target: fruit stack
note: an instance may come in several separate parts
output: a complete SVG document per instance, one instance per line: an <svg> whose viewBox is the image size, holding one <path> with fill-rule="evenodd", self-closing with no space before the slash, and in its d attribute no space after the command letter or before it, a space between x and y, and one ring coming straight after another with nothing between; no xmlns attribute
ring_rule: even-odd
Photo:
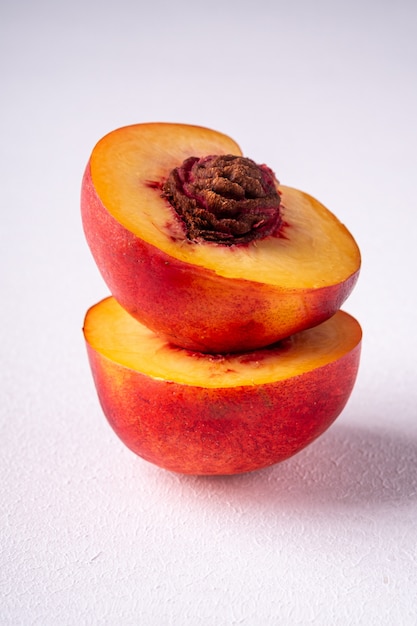
<svg viewBox="0 0 417 626"><path fill-rule="evenodd" d="M280 185L270 169L243 156L237 144L224 134L205 128L183 124L153 123L123 127L108 134L94 147L83 178L81 207L84 231L92 254L112 295L92 307L85 316L84 331L90 365L103 412L120 439L139 456L171 471L189 474L235 474L264 468L292 456L322 434L342 411L352 391L360 361L361 329L356 319L339 309L357 282L361 262L358 246L346 227L318 201L304 192Z"/></svg>

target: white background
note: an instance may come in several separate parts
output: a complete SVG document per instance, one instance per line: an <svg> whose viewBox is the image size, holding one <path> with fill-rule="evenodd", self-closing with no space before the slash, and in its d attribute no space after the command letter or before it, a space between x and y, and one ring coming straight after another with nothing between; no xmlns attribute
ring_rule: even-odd
<svg viewBox="0 0 417 626"><path fill-rule="evenodd" d="M2 625L132 624L166 626L231 625L417 625L417 460L416 299L417 4L411 0L304 1L178 2L3 0L0 9L0 128L1 290L0 621ZM85 243L79 215L79 189L84 166L97 139L118 126L145 121L173 121L206 125L231 135L250 158L270 164L282 183L306 190L335 212L354 234L362 250L363 268L357 287L344 308L359 318L364 330L363 356L357 384L346 410L323 437L288 462L257 473L227 478L181 477L159 469L134 456L113 434L99 408L86 358L81 329L86 308L108 294Z"/></svg>

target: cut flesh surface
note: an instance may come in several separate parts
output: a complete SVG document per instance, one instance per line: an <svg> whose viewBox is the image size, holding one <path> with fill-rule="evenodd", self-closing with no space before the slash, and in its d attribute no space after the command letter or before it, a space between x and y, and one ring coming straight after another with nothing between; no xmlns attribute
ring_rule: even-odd
<svg viewBox="0 0 417 626"><path fill-rule="evenodd" d="M212 355L193 352L173 346L131 317L113 298L109 297L92 307L87 313L84 326L85 339L91 348L109 360L153 378L189 385L212 388L261 385L298 376L338 360L359 346L361 339L361 329L357 321L347 313L340 311L327 321L314 328L300 332L285 340L269 347L245 353L225 355Z"/></svg>
<svg viewBox="0 0 417 626"><path fill-rule="evenodd" d="M213 154L227 154L242 155L239 146L229 137L212 130L188 125L152 123L124 127L105 136L95 147L90 162L92 183L104 207L117 221L136 236L178 260L207 268L226 278L238 278L291 289L318 288L340 283L357 272L360 265L360 254L357 244L345 226L319 202L306 193L284 186L279 186L283 223L278 233L248 244L227 246L210 242L191 242L186 237L183 223L166 199L161 197L161 187L171 170L191 156L201 157Z"/></svg>

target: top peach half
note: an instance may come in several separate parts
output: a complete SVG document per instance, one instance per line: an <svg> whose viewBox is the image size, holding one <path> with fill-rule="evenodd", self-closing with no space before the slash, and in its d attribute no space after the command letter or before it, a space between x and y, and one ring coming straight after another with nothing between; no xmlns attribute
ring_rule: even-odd
<svg viewBox="0 0 417 626"><path fill-rule="evenodd" d="M203 127L166 123L148 123L120 128L103 137L94 148L86 168L82 184L81 207L84 232L95 261L112 295L135 318L176 345L201 352L224 353L257 349L323 322L338 310L351 292L358 278L361 260L359 248L347 228L317 200L301 191L275 183L280 199L280 224L273 232L252 241L226 245L221 242L189 238L183 219L163 194L162 189L172 170L191 157L201 158L211 155L242 155L239 146L226 135Z"/></svg>

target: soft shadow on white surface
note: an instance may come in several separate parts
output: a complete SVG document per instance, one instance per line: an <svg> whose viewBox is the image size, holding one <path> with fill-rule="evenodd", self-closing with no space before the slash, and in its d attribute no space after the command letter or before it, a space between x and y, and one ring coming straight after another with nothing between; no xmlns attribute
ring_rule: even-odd
<svg viewBox="0 0 417 626"><path fill-rule="evenodd" d="M290 503L302 506L314 503L326 507L375 507L389 505L400 507L412 504L417 500L417 440L386 431L380 432L356 426L335 426L308 448L287 461L267 469L239 476L223 477L181 477L182 482L207 490L212 493L234 499L238 493L248 501L253 499L257 502L279 507Z"/></svg>

